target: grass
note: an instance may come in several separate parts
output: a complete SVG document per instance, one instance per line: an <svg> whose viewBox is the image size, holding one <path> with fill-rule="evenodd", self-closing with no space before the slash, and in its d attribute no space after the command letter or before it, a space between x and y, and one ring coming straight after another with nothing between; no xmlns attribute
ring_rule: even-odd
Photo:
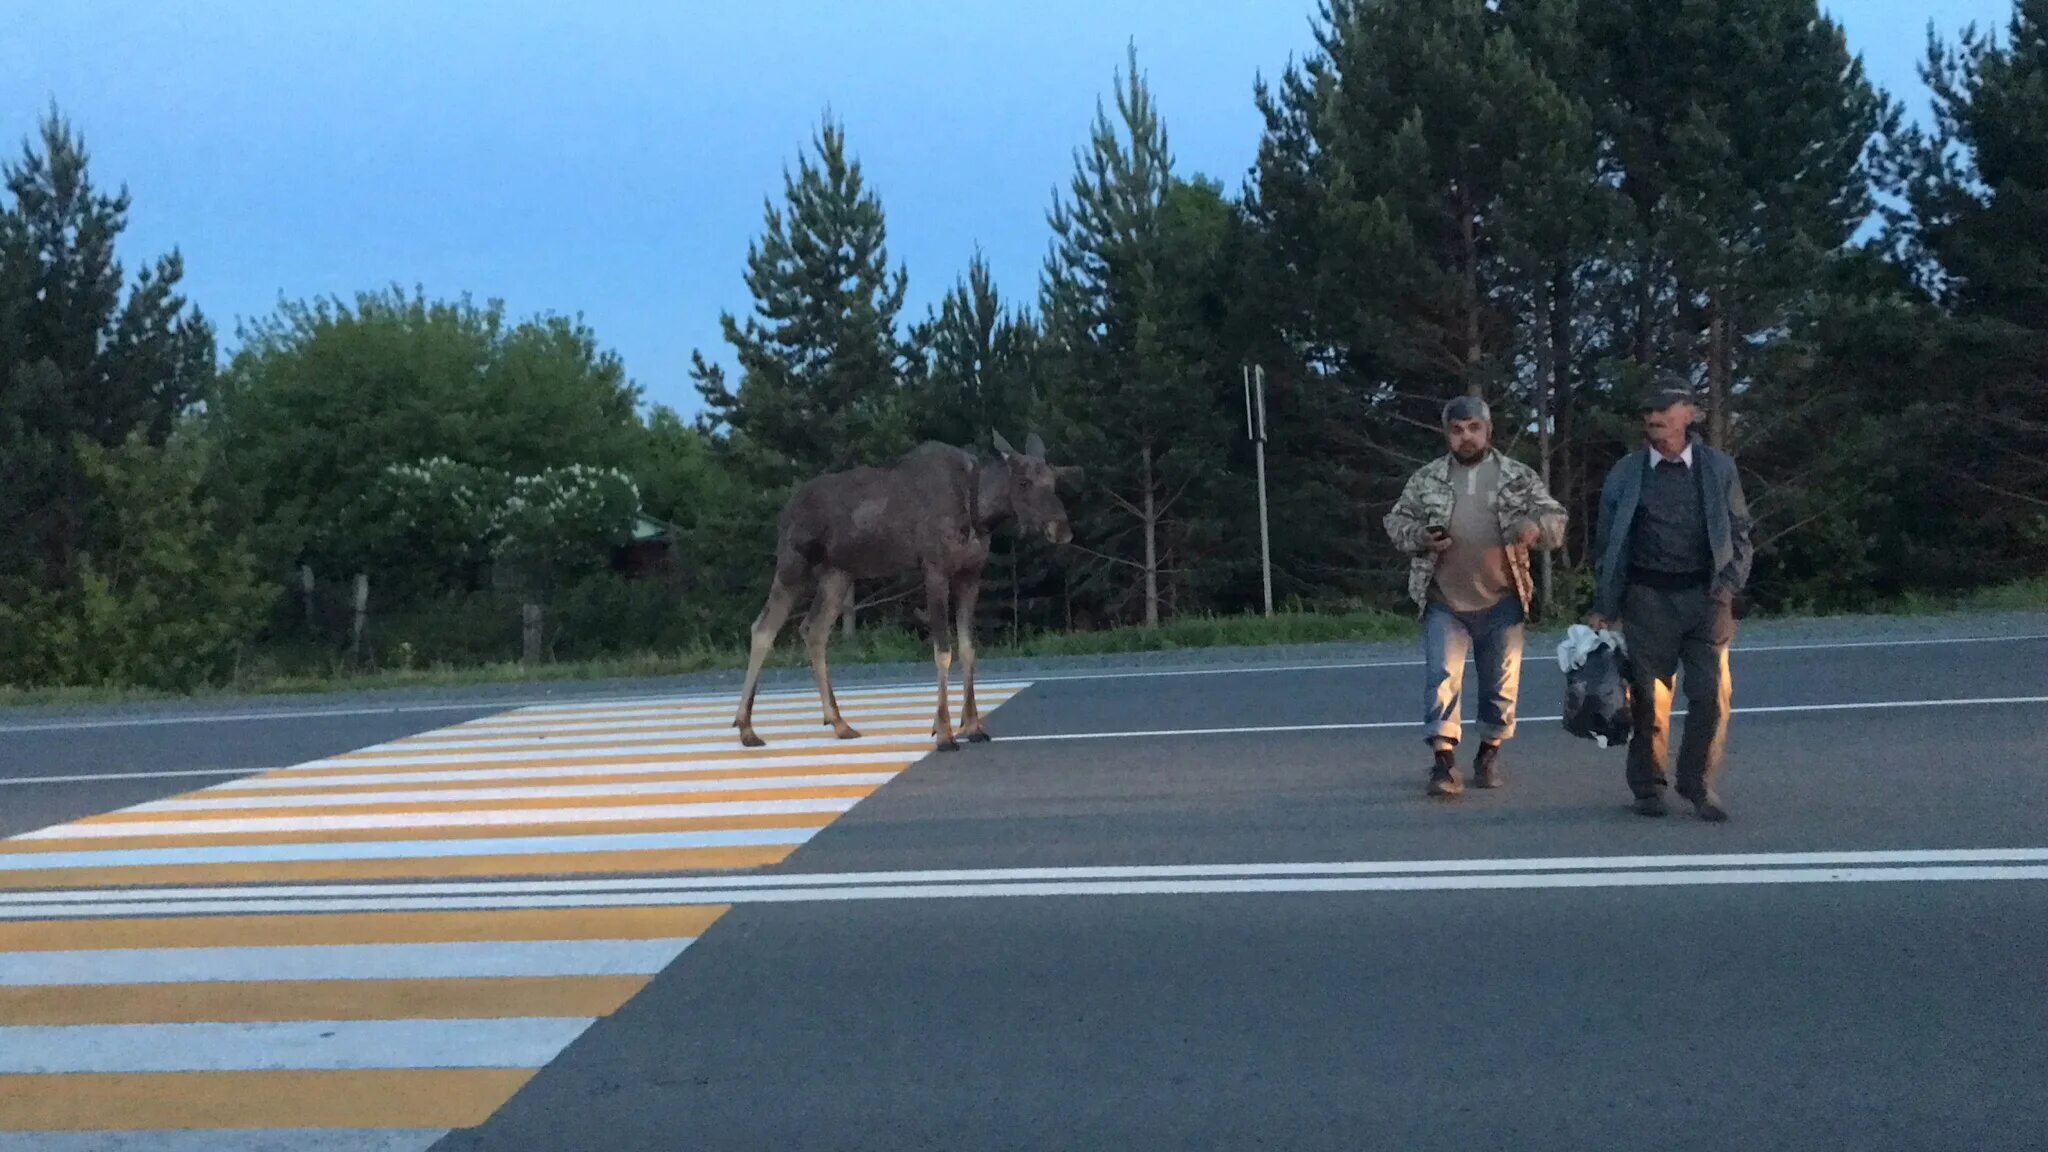
<svg viewBox="0 0 2048 1152"><path fill-rule="evenodd" d="M79 706L158 701L525 683L538 684L667 677L712 671L735 671L745 668L745 648L735 645L526 666L513 662L353 671L338 661L319 674L249 673L232 683L184 694L114 686L35 688L0 687L0 707ZM984 659L1077 657L1228 648L1404 640L1414 638L1416 625L1411 615L1368 609L1340 611L1287 611L1273 616L1203 616L1179 618L1152 629L1128 627L1089 632L1042 634L1011 644L996 636L982 636L979 652ZM2048 610L2048 578L1947 597L1910 595L1872 607L1866 615L1921 616ZM835 666L929 661L929 650L922 636L899 630L869 630L835 638L831 656ZM770 667L793 668L805 664L800 643L787 631L770 661Z"/></svg>

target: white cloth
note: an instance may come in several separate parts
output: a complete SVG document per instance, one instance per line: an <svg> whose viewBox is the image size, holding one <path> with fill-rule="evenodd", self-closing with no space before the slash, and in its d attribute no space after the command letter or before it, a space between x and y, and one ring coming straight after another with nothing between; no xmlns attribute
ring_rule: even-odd
<svg viewBox="0 0 2048 1152"><path fill-rule="evenodd" d="M1558 649L1558 658L1561 670L1568 673L1582 666L1586 658L1596 648L1604 645L1626 656L1625 642L1621 634L1611 629L1594 630L1584 624L1573 624Z"/></svg>

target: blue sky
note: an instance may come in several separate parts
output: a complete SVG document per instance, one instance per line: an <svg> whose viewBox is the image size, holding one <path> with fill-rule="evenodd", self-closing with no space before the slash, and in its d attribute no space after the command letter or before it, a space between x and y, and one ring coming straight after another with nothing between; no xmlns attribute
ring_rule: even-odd
<svg viewBox="0 0 2048 1152"><path fill-rule="evenodd" d="M695 412L687 370L691 348L728 363L717 314L749 308L742 266L763 209L830 106L888 212L891 258L909 267L908 316L922 316L981 246L1005 292L1029 297L1049 238L1044 215L1134 39L1183 173L1204 172L1235 188L1252 160L1261 124L1250 95L1255 74L1272 78L1309 48L1314 0L1046 0L1031 5L882 0L849 6L782 0L660 2L496 0L301 2L202 0L0 0L0 146L10 158L53 98L86 138L102 185L127 184L135 201L123 252L129 266L177 245L186 256L188 293L214 318L228 352L236 319L269 313L277 301L417 284L433 296L501 297L514 315L580 312L654 401ZM1925 98L1915 74L1930 19L1948 35L1968 21L2003 26L2011 0L1824 0L1877 81L1919 113Z"/></svg>

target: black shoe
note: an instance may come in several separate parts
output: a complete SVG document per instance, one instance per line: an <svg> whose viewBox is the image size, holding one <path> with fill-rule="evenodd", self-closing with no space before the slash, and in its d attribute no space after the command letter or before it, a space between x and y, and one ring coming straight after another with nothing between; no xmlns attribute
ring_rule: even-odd
<svg viewBox="0 0 2048 1152"><path fill-rule="evenodd" d="M1716 793L1710 790L1700 795L1688 797L1700 819L1709 822L1725 822L1728 818L1728 812Z"/></svg>
<svg viewBox="0 0 2048 1152"><path fill-rule="evenodd" d="M1450 749L1440 749L1435 752L1435 761L1429 776L1428 796L1454 796L1462 793L1463 787L1458 778L1454 751Z"/></svg>
<svg viewBox="0 0 2048 1152"><path fill-rule="evenodd" d="M1667 814L1667 805L1661 793L1636 798L1631 810L1638 815L1653 817L1660 817Z"/></svg>
<svg viewBox="0 0 2048 1152"><path fill-rule="evenodd" d="M1501 749L1499 743L1484 743L1475 757L1473 765L1473 783L1475 787L1483 789L1499 788L1505 783L1498 765L1498 759Z"/></svg>

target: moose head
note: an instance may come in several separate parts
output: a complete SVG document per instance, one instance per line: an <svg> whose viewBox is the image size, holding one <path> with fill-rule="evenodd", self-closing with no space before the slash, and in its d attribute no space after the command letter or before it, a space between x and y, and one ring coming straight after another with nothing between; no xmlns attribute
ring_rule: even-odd
<svg viewBox="0 0 2048 1152"><path fill-rule="evenodd" d="M1007 469L1009 505L1021 532L1042 531L1053 544L1062 545L1071 540L1072 534L1068 515L1055 490L1063 480L1070 486L1078 486L1085 474L1081 466L1053 466L1045 460L1045 444L1036 432L1029 434L1023 451L1019 452L998 432L992 432L993 443Z"/></svg>

